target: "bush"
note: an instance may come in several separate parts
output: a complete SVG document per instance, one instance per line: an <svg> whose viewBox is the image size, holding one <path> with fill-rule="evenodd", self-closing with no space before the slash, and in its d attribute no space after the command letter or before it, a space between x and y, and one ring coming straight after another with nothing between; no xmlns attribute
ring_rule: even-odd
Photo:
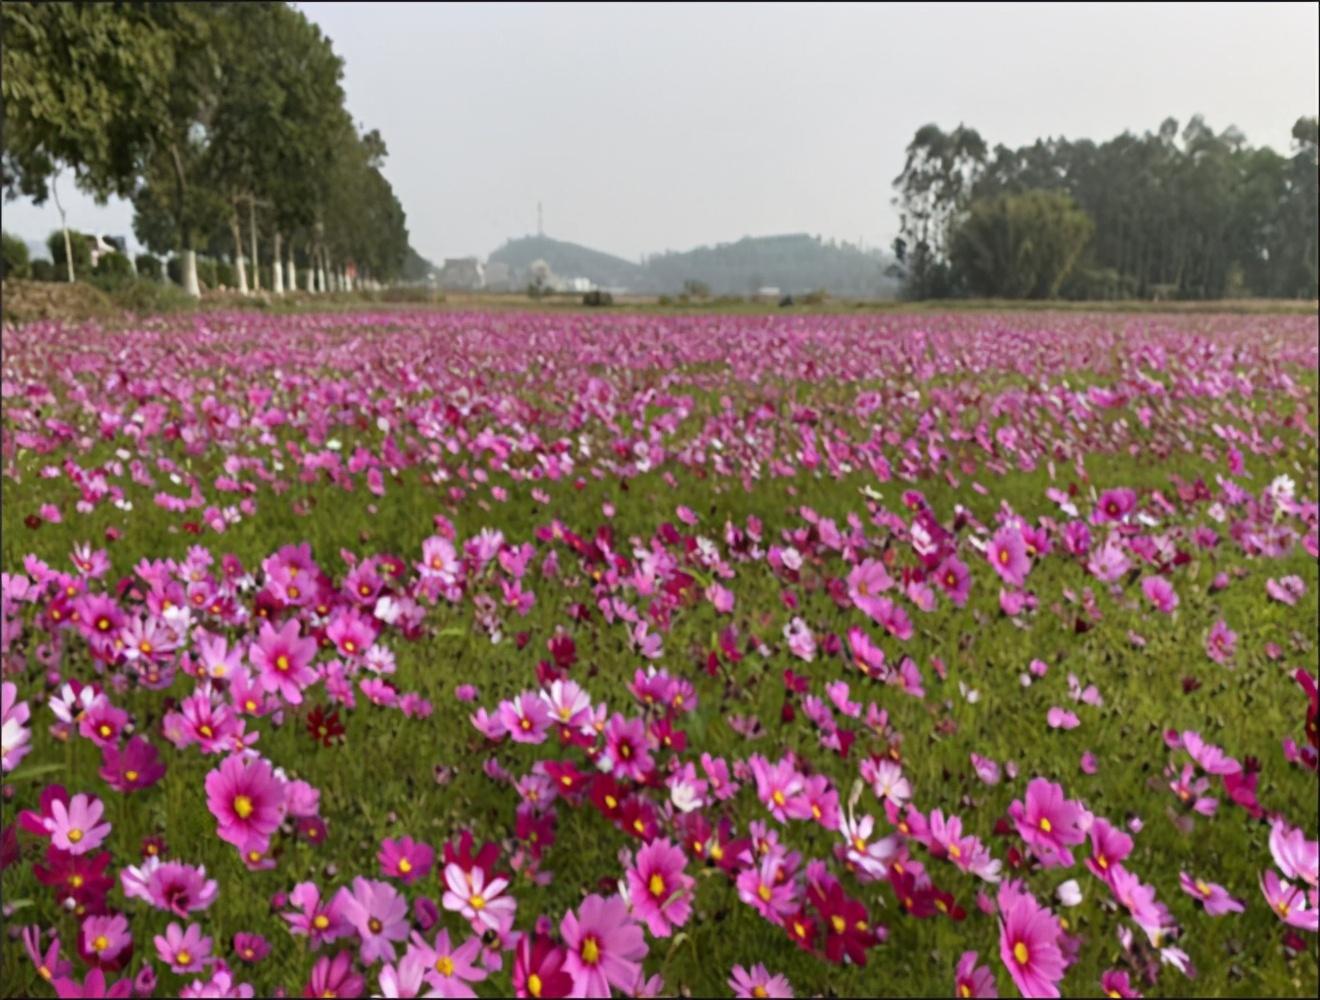
<svg viewBox="0 0 1320 1000"><path fill-rule="evenodd" d="M234 291L237 287L237 271L233 265L225 261L216 261L213 265L213 278L208 286L212 288L222 287Z"/></svg>
<svg viewBox="0 0 1320 1000"><path fill-rule="evenodd" d="M72 250L75 279L87 277L91 270L91 261L90 254L91 242L85 235L70 231L68 235ZM55 272L55 280L66 281L68 272L63 230L56 230L49 235L47 242Z"/></svg>
<svg viewBox="0 0 1320 1000"><path fill-rule="evenodd" d="M823 289L816 289L801 296L799 300L802 305L815 306L823 304L828 299L828 293Z"/></svg>
<svg viewBox="0 0 1320 1000"><path fill-rule="evenodd" d="M162 314L192 307L194 302L181 288L152 279L140 277L124 284L113 292L111 298L118 307L142 315Z"/></svg>
<svg viewBox="0 0 1320 1000"><path fill-rule="evenodd" d="M138 277L144 279L154 281L160 281L162 276L162 264L159 258L149 254L141 254L136 257L135 261Z"/></svg>
<svg viewBox="0 0 1320 1000"><path fill-rule="evenodd" d="M593 307L612 306L614 301L610 292L599 290L593 290L584 294L582 301L584 306Z"/></svg>
<svg viewBox="0 0 1320 1000"><path fill-rule="evenodd" d="M698 299L702 299L709 298L711 293L709 285L707 283L697 280L690 279L683 282L683 293L691 298Z"/></svg>
<svg viewBox="0 0 1320 1000"><path fill-rule="evenodd" d="M132 261L125 255L118 252L112 252L100 256L92 273L91 283L105 291L113 291L135 280Z"/></svg>
<svg viewBox="0 0 1320 1000"><path fill-rule="evenodd" d="M197 274L199 285L205 289L215 289L217 285L217 267L216 262L208 259L203 259L199 257L196 264Z"/></svg>
<svg viewBox="0 0 1320 1000"><path fill-rule="evenodd" d="M0 277L7 279L24 279L30 276L30 266L28 250L24 242L8 233L2 233L0 239L1 246L0 251Z"/></svg>
<svg viewBox="0 0 1320 1000"><path fill-rule="evenodd" d="M31 276L32 280L40 282L53 282L57 280L53 263L43 258L39 258L32 261L30 267Z"/></svg>

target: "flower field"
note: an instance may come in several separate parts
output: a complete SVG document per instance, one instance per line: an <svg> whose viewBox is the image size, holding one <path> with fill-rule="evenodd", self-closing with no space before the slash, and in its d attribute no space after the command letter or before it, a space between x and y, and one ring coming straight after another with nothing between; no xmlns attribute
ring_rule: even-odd
<svg viewBox="0 0 1320 1000"><path fill-rule="evenodd" d="M191 314L114 330L36 323L3 334L3 994L133 996L1314 995L1317 990L1317 322L1314 316L1013 314L772 316L403 311L346 315Z"/></svg>

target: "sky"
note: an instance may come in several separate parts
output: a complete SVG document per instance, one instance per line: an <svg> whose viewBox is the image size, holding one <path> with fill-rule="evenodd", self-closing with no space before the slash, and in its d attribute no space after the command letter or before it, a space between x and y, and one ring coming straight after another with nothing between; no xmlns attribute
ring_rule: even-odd
<svg viewBox="0 0 1320 1000"><path fill-rule="evenodd" d="M1236 125L1252 143L1289 151L1291 124L1320 107L1320 4L711 5L298 3L344 57L348 109L362 125L380 130L390 152L384 171L404 207L413 245L429 259L488 254L508 239L537 232L537 203L542 204L545 234L630 258L753 236L798 232L886 247L898 231L891 186L913 133L925 123L974 126L989 143L1016 146L1049 136L1102 139L1202 113L1214 130ZM72 227L131 236L131 208L120 201L98 207L65 177L59 188ZM55 206L19 201L3 206L5 229L41 241L59 223Z"/></svg>

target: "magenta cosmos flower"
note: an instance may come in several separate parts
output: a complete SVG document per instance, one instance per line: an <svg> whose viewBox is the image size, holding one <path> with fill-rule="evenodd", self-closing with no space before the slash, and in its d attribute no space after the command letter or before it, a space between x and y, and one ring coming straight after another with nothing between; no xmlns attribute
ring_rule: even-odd
<svg viewBox="0 0 1320 1000"><path fill-rule="evenodd" d="M309 637L301 639L298 620L290 619L277 632L269 622L263 624L257 640L249 652L250 660L258 672L258 680L265 691L279 694L289 704L299 704L302 700L302 691L317 678L310 665L317 648L316 641Z"/></svg>
<svg viewBox="0 0 1320 1000"><path fill-rule="evenodd" d="M44 821L53 846L74 855L84 854L101 845L111 831L111 824L99 822L104 811L104 805L98 798L81 793L73 796L67 805L57 797L50 804L50 817Z"/></svg>
<svg viewBox="0 0 1320 1000"><path fill-rule="evenodd" d="M361 940L359 956L363 964L369 966L378 960L393 961L395 954L394 941L402 940L408 936L408 905L406 900L394 887L383 881L371 880L359 876L354 878L352 891L341 889L338 896L341 912L357 931Z"/></svg>
<svg viewBox="0 0 1320 1000"><path fill-rule="evenodd" d="M1064 957L1059 945L1060 929L1056 919L1048 910L1040 906L1031 894L1014 890L1006 884L1000 891L1000 955L1021 995L1027 997L1056 998L1060 996L1058 985L1065 971Z"/></svg>
<svg viewBox="0 0 1320 1000"><path fill-rule="evenodd" d="M758 963L749 970L740 965L733 966L728 984L737 998L790 998L794 996L791 985L786 977L779 974L771 975L763 965Z"/></svg>
<svg viewBox="0 0 1320 1000"><path fill-rule="evenodd" d="M268 762L261 758L246 758L236 755L228 757L217 769L210 771L205 780L209 809L218 822L217 836L241 850L251 846L263 853L271 835L277 830L284 815L284 789Z"/></svg>
<svg viewBox="0 0 1320 1000"><path fill-rule="evenodd" d="M1230 895L1224 887L1216 883L1210 883L1198 878L1194 879L1185 872L1180 872L1180 885L1184 892L1201 902L1207 915L1213 917L1235 912L1242 912L1244 908L1243 904Z"/></svg>
<svg viewBox="0 0 1320 1000"><path fill-rule="evenodd" d="M627 904L616 895L606 899L593 893L583 901L576 915L570 909L563 917L560 928L566 951L564 969L572 976L575 995L583 997L611 997L611 984L626 993L636 982L641 969L640 963L648 951L642 928L629 917Z"/></svg>
<svg viewBox="0 0 1320 1000"><path fill-rule="evenodd" d="M1026 546L1020 531L1016 526L1005 526L998 531L987 546L987 559L1004 582L1014 587L1021 587L1030 569L1030 562L1026 552Z"/></svg>
<svg viewBox="0 0 1320 1000"><path fill-rule="evenodd" d="M406 886L428 874L434 861L434 850L428 845L406 836L397 840L383 839L377 857L385 876L399 878Z"/></svg>
<svg viewBox="0 0 1320 1000"><path fill-rule="evenodd" d="M1214 661L1220 664L1224 664L1233 657L1236 648L1237 634L1230 629L1225 621L1221 619L1215 622L1208 634L1205 643L1206 653Z"/></svg>
<svg viewBox="0 0 1320 1000"><path fill-rule="evenodd" d="M998 996L993 974L989 966L977 966L978 955L977 951L967 951L962 954L955 971L955 996L961 998L994 998Z"/></svg>
<svg viewBox="0 0 1320 1000"><path fill-rule="evenodd" d="M665 837L651 842L638 851L635 864L626 874L630 899L634 913L646 924L652 935L659 937L668 937L675 928L686 923L691 913L690 890L695 880L684 873L686 858L682 850L674 845Z"/></svg>
<svg viewBox="0 0 1320 1000"><path fill-rule="evenodd" d="M1172 585L1162 577L1152 576L1142 580L1142 591L1145 596L1157 610L1165 614L1171 614L1179 605L1179 599Z"/></svg>
<svg viewBox="0 0 1320 1000"><path fill-rule="evenodd" d="M164 935L157 935L154 939L157 956L177 974L200 972L211 961L212 939L203 935L198 924L189 924L185 931L177 922L170 922Z"/></svg>
<svg viewBox="0 0 1320 1000"><path fill-rule="evenodd" d="M1045 867L1070 866L1075 862L1069 846L1081 843L1086 838L1080 824L1081 810L1077 805L1066 798L1060 785L1038 777L1030 782L1027 789L1025 807L1019 799L1012 802L1009 811L1019 833Z"/></svg>
<svg viewBox="0 0 1320 1000"><path fill-rule="evenodd" d="M142 736L134 735L122 749L112 746L102 747L102 765L99 775L118 792L126 793L152 786L166 774L166 767L160 760L156 748Z"/></svg>

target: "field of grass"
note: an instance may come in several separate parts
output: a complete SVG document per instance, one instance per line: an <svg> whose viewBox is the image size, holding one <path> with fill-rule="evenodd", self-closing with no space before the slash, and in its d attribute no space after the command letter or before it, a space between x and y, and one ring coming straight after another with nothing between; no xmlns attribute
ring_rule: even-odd
<svg viewBox="0 0 1320 1000"><path fill-rule="evenodd" d="M360 953L357 931L317 948L282 920L295 884L315 882L324 900L359 876L389 884L409 902L409 930L465 941L479 929L446 907L442 847L465 832L494 844L518 907L510 928L484 937L489 963L477 995L531 994L513 934L535 931L566 947L561 919L591 894L611 897L647 842L666 839L684 850L692 915L665 935L646 931L643 982L667 995L727 995L734 965L785 975L796 995L949 995L961 955L974 950L1005 996L1018 989L1000 947L1010 879L1048 910L1050 946L1072 956L1058 986L1065 995L1097 995L1105 972L1123 970L1145 995L1314 995L1320 985L1314 919L1317 780L1298 668L1315 672L1317 597L1317 323L1314 315L1132 315L1065 312L788 315L442 310L321 314L197 313L107 329L39 323L4 332L3 674L31 715L5 731L5 831L54 783L104 801L113 888L99 896L38 881L48 842L22 827L4 853L3 995L53 995L15 936L20 925L53 928L79 982L97 956L77 943L87 914L124 913L133 950L112 981L153 967L161 996L218 971L171 972L152 942L171 923L197 923L238 983L301 994L323 957L347 950L368 994L381 994L382 963ZM254 677L262 624L292 622L321 645L299 702L269 690L238 742L319 793L319 828L287 813L252 865L222 838L204 784L235 747L172 740L186 699L229 704L234 678L206 680L202 640L222 635ZM573 743L551 726L543 743L488 738L471 720L563 676L582 686L604 719L642 720L653 766L615 789L648 826L640 837L583 790L557 794L544 763L571 762L583 776L604 775L610 753L602 725ZM1092 842L1074 843L1075 863L1052 863L1008 817L1037 776L1134 839L1123 868L1155 893L1144 909L1085 866ZM96 682L132 722L114 742L147 738L168 770L152 787L118 793L101 775L103 751L47 707L67 681ZM120 872L141 862L148 837L218 881L218 899L185 917L124 895ZM824 788L843 814L876 819L865 865L829 818L776 820L752 773L754 754ZM835 882L866 909L865 965L829 953L830 921L810 887ZM781 881L816 939L805 949L735 881L780 856ZM1194 759L1169 734L1193 731L1234 760L1185 799L1169 787ZM1001 865L969 873L921 828L938 809ZM436 849L430 873L410 884L381 870L381 839L407 836ZM107 594L128 642L106 646L78 614L83 594ZM283 546L309 544L318 596L291 596ZM721 821L736 839L771 832L727 871L708 860ZM649 667L691 686L678 706L629 690ZM743 787L727 801L698 786L703 756L724 760ZM1242 911L1211 917L1178 878L1222 885ZM1310 851L1310 872L1281 869L1270 841L1295 828ZM1287 924L1261 891L1262 874L1276 869L1300 890ZM326 634L332 621L367 620L377 659ZM885 796L866 777L880 759L897 763L911 790ZM326 746L308 731L311 711L336 709L344 734ZM262 934L271 953L251 964L233 949L236 933ZM941 574L955 562L971 574L965 603L947 591ZM1024 545L1025 576L994 565L1002 544ZM1157 579L1173 588L1177 608L1160 610L1143 585ZM129 656L143 626L174 648ZM103 573L78 567L77 545L106 552ZM889 585L859 594L857 575L881 567ZM453 541L439 577L425 562L440 538ZM973 754L1001 765L996 784L979 777ZM1223 654L1211 641L1220 621L1237 636ZM849 632L885 654L868 666ZM1066 906L1057 890L1072 879L1082 899Z"/></svg>

